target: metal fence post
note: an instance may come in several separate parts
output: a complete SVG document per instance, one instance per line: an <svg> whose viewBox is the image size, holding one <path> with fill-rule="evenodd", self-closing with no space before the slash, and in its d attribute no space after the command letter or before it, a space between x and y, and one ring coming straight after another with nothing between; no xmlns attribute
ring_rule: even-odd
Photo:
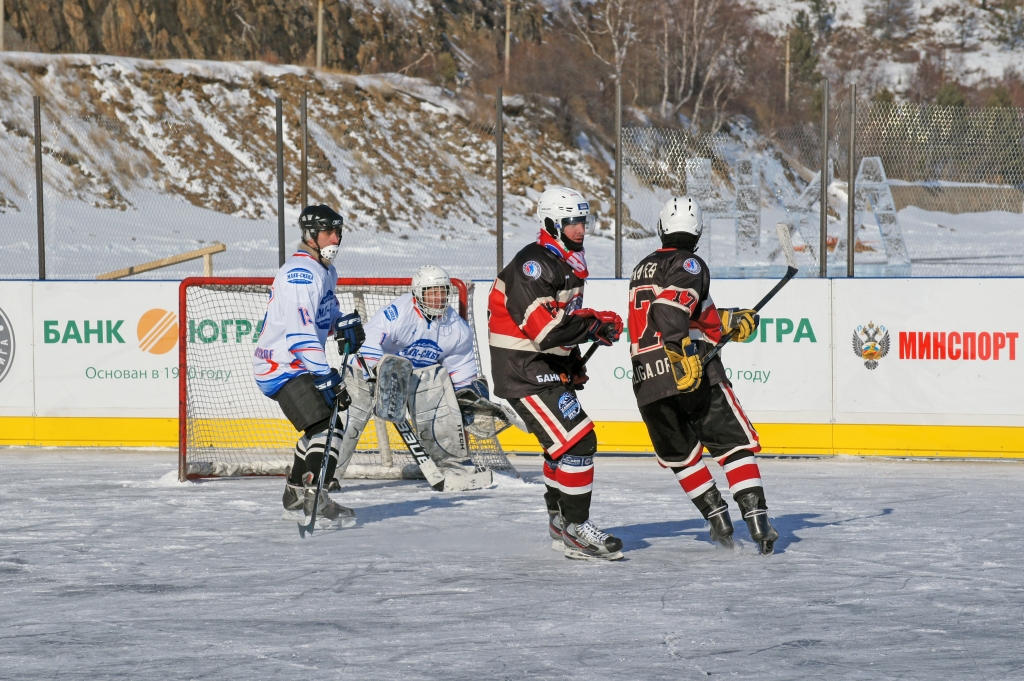
<svg viewBox="0 0 1024 681"><path fill-rule="evenodd" d="M301 135L302 139L301 154L301 208L303 209L309 204L308 197L308 139L307 116L307 93L304 91L301 98Z"/></svg>
<svg viewBox="0 0 1024 681"><path fill-rule="evenodd" d="M498 86L496 97L495 137L496 143L496 250L497 272L501 272L504 266L503 257L503 89Z"/></svg>
<svg viewBox="0 0 1024 681"><path fill-rule="evenodd" d="M277 171L278 209L278 233L279 267L284 264L286 257L285 251L284 188L283 132L283 106L281 97L276 97L276 137Z"/></svg>
<svg viewBox="0 0 1024 681"><path fill-rule="evenodd" d="M827 191L828 149L829 83L827 79L823 83L822 118L822 149L820 179L820 233L819 256L819 275L823 278L827 277Z"/></svg>
<svg viewBox="0 0 1024 681"><path fill-rule="evenodd" d="M855 183L856 164L855 159L855 145L857 98L857 86L854 82L850 87L850 118L848 148L848 187L847 232L847 277L855 277L856 226L855 221L856 212Z"/></svg>
<svg viewBox="0 0 1024 681"><path fill-rule="evenodd" d="M615 209L614 262L614 278L622 278L622 226L623 222L622 189L622 90L620 81L616 86L616 112L615 116L616 136L615 161Z"/></svg>
<svg viewBox="0 0 1024 681"><path fill-rule="evenodd" d="M319 0L318 4L317 23L317 34L316 57L316 69L322 69L323 39L323 0Z"/></svg>
<svg viewBox="0 0 1024 681"><path fill-rule="evenodd" d="M44 203L43 196L43 174L41 140L41 101L39 96L34 96L33 101L35 156L37 226L38 276L40 280L46 280L45 257Z"/></svg>

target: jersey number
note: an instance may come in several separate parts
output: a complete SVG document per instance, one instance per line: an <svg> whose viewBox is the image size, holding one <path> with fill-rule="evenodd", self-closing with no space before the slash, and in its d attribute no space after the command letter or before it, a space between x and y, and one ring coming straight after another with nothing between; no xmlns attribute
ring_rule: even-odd
<svg viewBox="0 0 1024 681"><path fill-rule="evenodd" d="M632 290L628 321L630 339L637 344L637 352L643 352L660 347L662 343L660 335L654 327L650 325L648 316L651 303L655 300L657 296L652 286L641 286Z"/></svg>

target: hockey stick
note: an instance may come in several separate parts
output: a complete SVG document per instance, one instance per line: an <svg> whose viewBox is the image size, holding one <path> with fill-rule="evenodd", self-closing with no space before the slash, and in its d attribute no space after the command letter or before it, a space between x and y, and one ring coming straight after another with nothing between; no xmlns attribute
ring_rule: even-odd
<svg viewBox="0 0 1024 681"><path fill-rule="evenodd" d="M799 271L796 265L796 257L789 230L789 226L785 223L777 223L776 228L781 248L788 267L785 275L752 309L756 312L760 311ZM710 361L719 354L724 345L737 333L738 329L734 329L721 339L702 360L702 365L707 366Z"/></svg>
<svg viewBox="0 0 1024 681"><path fill-rule="evenodd" d="M337 399L335 399L327 437L322 458L316 493L309 521L306 526L299 522L298 526L301 538L305 538L307 532L312 535L315 524L320 497L324 485L334 431L338 416L339 408ZM342 363L343 369L347 362L349 354L348 344L346 341L344 357ZM344 435L345 427L341 433Z"/></svg>

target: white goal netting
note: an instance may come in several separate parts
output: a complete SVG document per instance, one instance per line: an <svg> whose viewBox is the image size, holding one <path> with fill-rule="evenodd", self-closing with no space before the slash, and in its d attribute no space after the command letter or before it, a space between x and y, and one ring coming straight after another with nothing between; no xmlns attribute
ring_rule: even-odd
<svg viewBox="0 0 1024 681"><path fill-rule="evenodd" d="M211 280L184 280L181 286L181 346L184 350L184 362L179 375L181 432L179 459L179 478L255 475L283 475L292 461L294 445L299 435L284 417L277 403L261 394L252 376L252 356L265 312L271 281L263 279ZM345 477L390 479L422 477L418 468L392 425L375 418L365 428ZM341 284L335 289L342 311L357 310L365 324L376 311L409 290L408 280L369 280ZM476 465L516 474L493 433L493 426L478 423L467 434L471 456ZM459 284L461 312L473 327L471 297L472 291ZM327 354L332 367L341 364L335 342L327 343ZM474 337L474 347L479 367L479 348Z"/></svg>

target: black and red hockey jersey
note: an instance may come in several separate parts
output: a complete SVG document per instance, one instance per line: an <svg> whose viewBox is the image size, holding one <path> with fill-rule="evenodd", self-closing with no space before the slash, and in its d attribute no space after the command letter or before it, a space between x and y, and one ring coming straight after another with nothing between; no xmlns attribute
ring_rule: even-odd
<svg viewBox="0 0 1024 681"><path fill-rule="evenodd" d="M560 373L571 373L574 360L570 355L575 346L585 340L591 320L570 314L582 307L585 280L561 257L548 247L535 242L523 248L498 275L490 291L488 303L488 329L494 395L505 398L523 398L560 383Z"/></svg>
<svg viewBox="0 0 1024 681"><path fill-rule="evenodd" d="M722 338L721 320L710 295L710 274L706 263L692 252L682 249L662 248L647 256L633 270L630 283L628 322L633 373L632 385L639 407L678 393L665 350L666 346L679 353L682 339L687 336L696 344L702 357ZM725 381L724 368L717 356L706 366L703 379L713 385Z"/></svg>

